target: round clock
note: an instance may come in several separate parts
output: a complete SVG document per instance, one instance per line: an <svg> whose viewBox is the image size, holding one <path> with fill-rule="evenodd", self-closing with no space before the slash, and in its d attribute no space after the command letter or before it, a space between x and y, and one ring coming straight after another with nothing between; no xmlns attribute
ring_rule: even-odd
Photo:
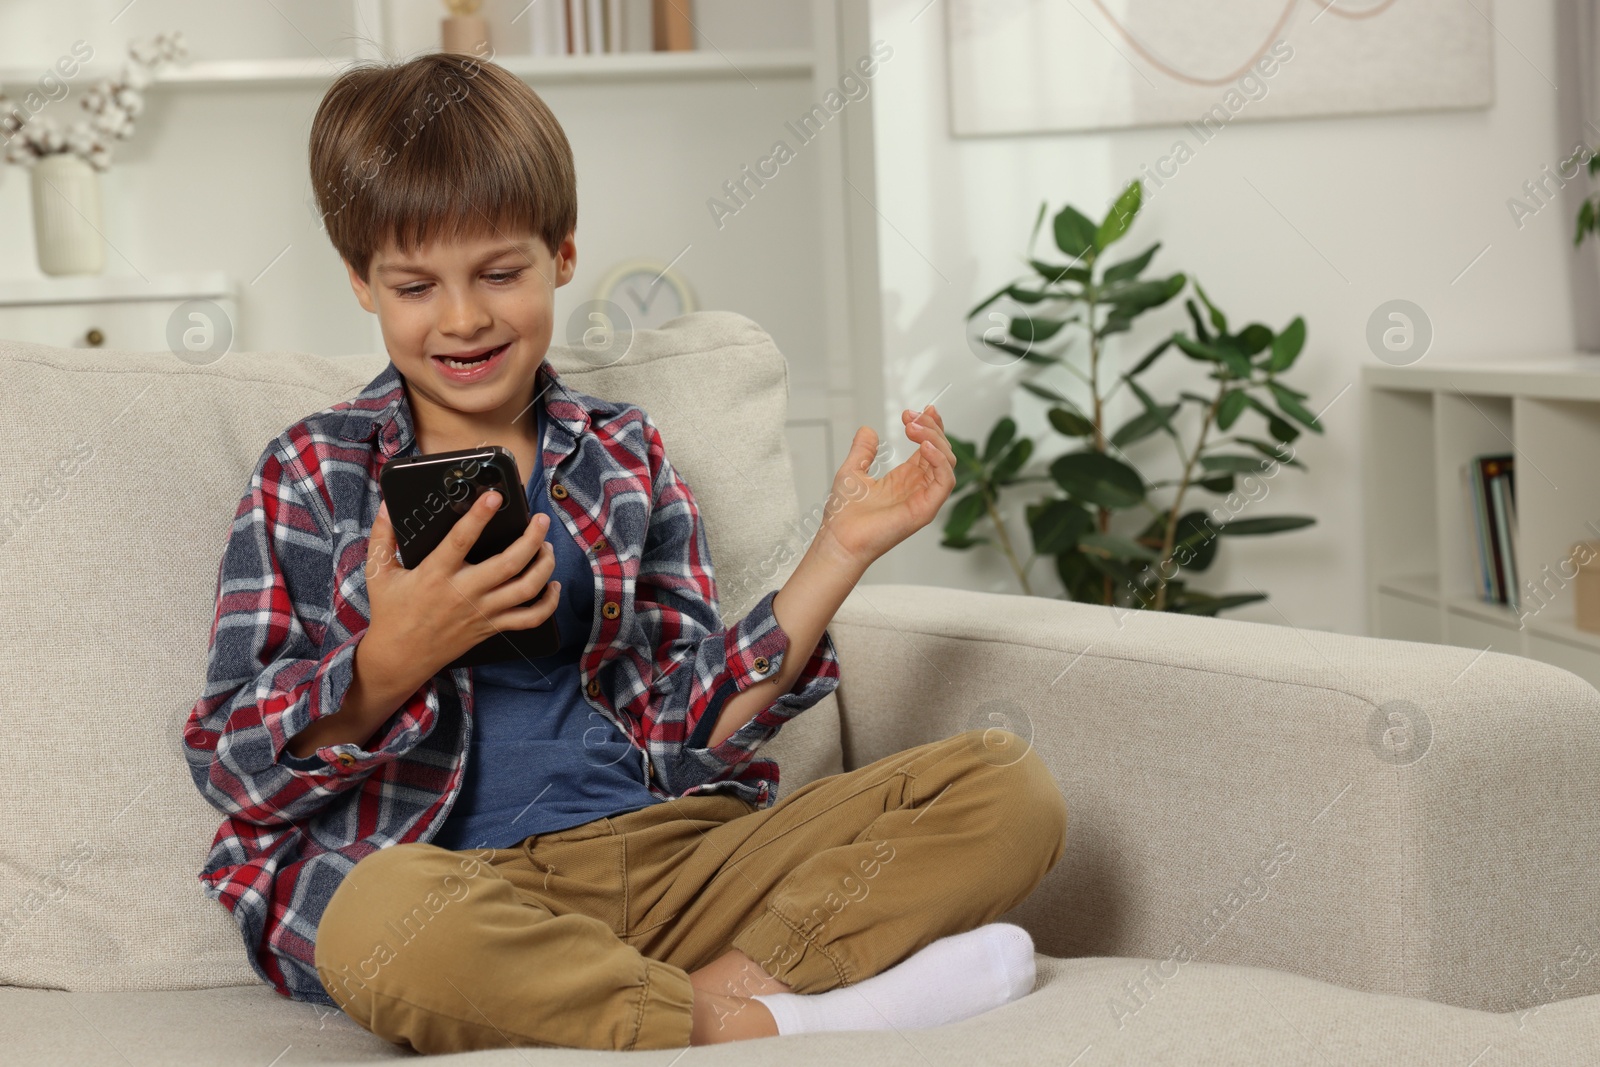
<svg viewBox="0 0 1600 1067"><path fill-rule="evenodd" d="M652 260L639 259L625 261L617 265L601 280L596 289L596 299L610 301L624 310L634 329L656 329L669 320L696 310L695 298L686 280L665 263Z"/></svg>

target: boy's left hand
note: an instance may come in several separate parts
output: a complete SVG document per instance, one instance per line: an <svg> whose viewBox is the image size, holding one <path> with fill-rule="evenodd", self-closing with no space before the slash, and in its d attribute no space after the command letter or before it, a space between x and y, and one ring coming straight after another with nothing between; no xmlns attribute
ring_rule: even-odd
<svg viewBox="0 0 1600 1067"><path fill-rule="evenodd" d="M931 403L921 415L905 410L900 414L907 437L918 446L914 454L881 478L873 479L866 473L877 450L878 436L868 425L858 428L847 458L835 476L829 503L817 539L828 538L841 553L864 568L912 533L931 522L954 488L956 457L944 433L942 418Z"/></svg>

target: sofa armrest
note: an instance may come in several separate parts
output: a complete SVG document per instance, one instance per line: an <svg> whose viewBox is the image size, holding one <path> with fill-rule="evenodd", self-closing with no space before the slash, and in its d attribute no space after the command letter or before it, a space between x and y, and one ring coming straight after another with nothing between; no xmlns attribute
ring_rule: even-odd
<svg viewBox="0 0 1600 1067"><path fill-rule="evenodd" d="M1148 957L1152 995L1190 959L1280 968L1350 987L1503 1012L1600 990L1600 692L1554 666L1499 653L1186 616L1122 611L1055 600L908 585L867 585L854 591L830 626L840 658L845 767L854 768L916 744L978 727L1003 726L1032 742L1054 771L1071 814L1068 851L1037 891L1011 914L1050 955Z"/></svg>

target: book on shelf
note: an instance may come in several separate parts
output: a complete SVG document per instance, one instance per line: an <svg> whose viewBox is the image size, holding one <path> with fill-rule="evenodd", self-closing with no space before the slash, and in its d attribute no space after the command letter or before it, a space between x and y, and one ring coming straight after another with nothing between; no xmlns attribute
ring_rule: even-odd
<svg viewBox="0 0 1600 1067"><path fill-rule="evenodd" d="M1488 602L1504 604L1520 612L1520 594L1516 558L1515 458L1510 454L1489 454L1475 457L1463 469L1470 494L1481 598Z"/></svg>
<svg viewBox="0 0 1600 1067"><path fill-rule="evenodd" d="M690 0L674 0L668 5L653 4L650 0L537 0L528 9L531 54L541 56L617 53L647 49L663 29L655 24L659 18L687 23Z"/></svg>

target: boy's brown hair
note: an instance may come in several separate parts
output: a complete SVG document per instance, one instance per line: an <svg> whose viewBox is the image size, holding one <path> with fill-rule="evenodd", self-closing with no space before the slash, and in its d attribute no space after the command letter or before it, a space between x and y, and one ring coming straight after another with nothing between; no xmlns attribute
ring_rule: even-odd
<svg viewBox="0 0 1600 1067"><path fill-rule="evenodd" d="M319 215L335 249L365 280L373 254L391 240L405 252L428 241L521 231L538 234L552 254L576 223L576 179L571 147L556 117L529 86L497 64L461 54L430 53L399 64L362 64L341 73L326 93L314 117L309 140L310 173Z"/></svg>

